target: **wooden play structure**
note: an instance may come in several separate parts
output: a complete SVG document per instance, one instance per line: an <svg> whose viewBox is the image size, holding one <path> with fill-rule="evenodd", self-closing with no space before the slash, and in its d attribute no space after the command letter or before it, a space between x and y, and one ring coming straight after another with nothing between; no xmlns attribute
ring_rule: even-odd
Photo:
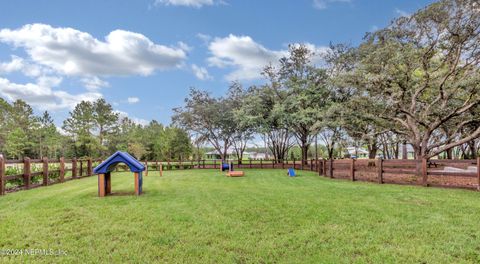
<svg viewBox="0 0 480 264"><path fill-rule="evenodd" d="M142 173L145 169L144 165L126 152L117 151L107 159L96 167L93 172L98 175L98 196L103 197L111 193L111 173L115 168L117 164L122 163L126 164L129 167L130 171L134 173L135 187L135 194L139 196L142 192L142 188L143 180Z"/></svg>
<svg viewBox="0 0 480 264"><path fill-rule="evenodd" d="M222 172L227 170L227 174L226 175L230 177L242 177L244 176L244 172L242 171L234 171L233 164L233 162L229 162L231 163L222 163L220 167L220 169Z"/></svg>

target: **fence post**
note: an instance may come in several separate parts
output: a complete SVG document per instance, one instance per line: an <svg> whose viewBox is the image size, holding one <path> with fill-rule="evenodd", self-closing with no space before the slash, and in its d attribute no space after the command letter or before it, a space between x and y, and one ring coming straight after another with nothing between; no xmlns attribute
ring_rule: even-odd
<svg viewBox="0 0 480 264"><path fill-rule="evenodd" d="M202 160L203 164L203 169L205 169L205 160Z"/></svg>
<svg viewBox="0 0 480 264"><path fill-rule="evenodd" d="M272 169L276 168L275 167L275 160L272 160Z"/></svg>
<svg viewBox="0 0 480 264"><path fill-rule="evenodd" d="M323 160L322 158L321 166L318 166L318 175L321 176L322 176L323 172Z"/></svg>
<svg viewBox="0 0 480 264"><path fill-rule="evenodd" d="M322 158L322 175L325 176L327 175L326 168L326 159Z"/></svg>
<svg viewBox="0 0 480 264"><path fill-rule="evenodd" d="M60 159L59 178L60 182L64 182L65 174L65 164L64 157L61 157Z"/></svg>
<svg viewBox="0 0 480 264"><path fill-rule="evenodd" d="M164 163L160 162L159 172L160 176L163 176L163 164Z"/></svg>
<svg viewBox="0 0 480 264"><path fill-rule="evenodd" d="M355 159L352 158L351 161L351 165L350 172L351 180L354 181L355 181Z"/></svg>
<svg viewBox="0 0 480 264"><path fill-rule="evenodd" d="M214 169L216 169L216 158L214 161Z"/></svg>
<svg viewBox="0 0 480 264"><path fill-rule="evenodd" d="M477 190L479 190L480 192L480 157L477 157L477 173L478 185Z"/></svg>
<svg viewBox="0 0 480 264"><path fill-rule="evenodd" d="M47 186L48 184L48 182L49 178L48 180L49 175L48 168L48 158L44 157L42 158L43 172L43 186Z"/></svg>
<svg viewBox="0 0 480 264"><path fill-rule="evenodd" d="M24 181L25 189L30 189L30 180L31 173L30 162L30 158L26 157L24 159Z"/></svg>
<svg viewBox="0 0 480 264"><path fill-rule="evenodd" d="M330 179L331 178L333 178L333 160L332 158L328 161L330 161L329 172Z"/></svg>
<svg viewBox="0 0 480 264"><path fill-rule="evenodd" d="M91 176L93 175L92 162L92 158L88 158L87 163L87 176Z"/></svg>
<svg viewBox="0 0 480 264"><path fill-rule="evenodd" d="M5 164L5 160L2 155L0 158L0 195L5 195Z"/></svg>
<svg viewBox="0 0 480 264"><path fill-rule="evenodd" d="M426 158L422 158L421 163L422 182L422 183L424 187L428 187L428 181L427 164L427 160Z"/></svg>
<svg viewBox="0 0 480 264"><path fill-rule="evenodd" d="M263 167L263 163L261 158L260 160L260 167L262 170Z"/></svg>
<svg viewBox="0 0 480 264"><path fill-rule="evenodd" d="M252 166L252 159L249 159L249 167L251 170Z"/></svg>
<svg viewBox="0 0 480 264"><path fill-rule="evenodd" d="M79 171L78 176L81 177L83 176L83 160L79 160L79 166L80 164L79 169Z"/></svg>
<svg viewBox="0 0 480 264"><path fill-rule="evenodd" d="M78 159L74 158L72 160L72 177L73 179L77 178L77 160Z"/></svg>
<svg viewBox="0 0 480 264"><path fill-rule="evenodd" d="M310 162L310 171L313 171L313 159L311 159Z"/></svg>
<svg viewBox="0 0 480 264"><path fill-rule="evenodd" d="M295 157L293 157L293 168L296 169L296 164Z"/></svg>
<svg viewBox="0 0 480 264"><path fill-rule="evenodd" d="M145 163L145 168L146 168L145 172L145 176L148 176L148 160L146 160Z"/></svg>
<svg viewBox="0 0 480 264"><path fill-rule="evenodd" d="M382 158L378 158L377 162L378 162L377 166L378 176L378 182L379 184L383 184L383 160Z"/></svg>

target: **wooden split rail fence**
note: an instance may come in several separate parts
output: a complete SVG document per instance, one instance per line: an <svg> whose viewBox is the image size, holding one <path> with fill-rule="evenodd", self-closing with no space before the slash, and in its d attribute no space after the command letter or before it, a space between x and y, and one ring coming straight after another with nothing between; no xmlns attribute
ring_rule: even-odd
<svg viewBox="0 0 480 264"><path fill-rule="evenodd" d="M6 160L0 157L0 195L4 195L8 191L26 190L43 186L59 183L75 179L91 176L93 175L93 171L94 163L98 162L101 160L85 159L67 159L63 158L57 159L47 159L49 158L35 159L26 158L19 160ZM12 181L21 182L21 184L17 184L13 186L7 186L7 183Z"/></svg>
<svg viewBox="0 0 480 264"><path fill-rule="evenodd" d="M251 160L240 162L236 161L232 162L235 169L281 169L294 168L299 170L316 171L318 175L333 178L346 179L354 181L367 181L381 183L407 184L418 185L476 189L480 190L480 157L475 160L392 160L378 159L374 160L362 159L338 159L334 160L314 159L303 162L297 160L278 162L271 160ZM12 191L23 190L60 183L74 179L92 176L94 166L102 161L98 159L40 159L5 160L0 157L0 196ZM219 169L222 161L216 160L191 160L189 161L143 161L147 169L144 175L148 176L149 171L158 171L180 169ZM6 184L15 180L18 185ZM116 169L122 169L121 165Z"/></svg>

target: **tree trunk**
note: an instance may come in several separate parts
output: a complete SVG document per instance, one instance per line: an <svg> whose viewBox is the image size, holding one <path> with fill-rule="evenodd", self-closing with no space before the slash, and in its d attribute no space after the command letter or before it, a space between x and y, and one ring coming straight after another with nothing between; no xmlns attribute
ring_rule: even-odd
<svg viewBox="0 0 480 264"><path fill-rule="evenodd" d="M375 159L377 154L378 148L377 144L375 143L368 145L369 157L369 159Z"/></svg>

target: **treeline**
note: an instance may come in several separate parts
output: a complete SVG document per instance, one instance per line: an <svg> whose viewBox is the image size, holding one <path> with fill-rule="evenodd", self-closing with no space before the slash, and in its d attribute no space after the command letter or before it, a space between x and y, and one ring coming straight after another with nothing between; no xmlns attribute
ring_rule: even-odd
<svg viewBox="0 0 480 264"><path fill-rule="evenodd" d="M393 21L388 27L366 35L362 43L355 47L343 44L332 45L326 54L316 54L306 46L297 44L289 46L289 54L274 65L267 65L262 72L266 84L244 88L240 82L234 82L225 96L217 97L197 89L192 89L183 106L175 109L174 123L193 133L197 142L207 142L225 157L228 149L233 148L241 158L247 142L255 137L263 137L276 160L284 160L293 146L300 146L304 161L308 156L310 147L317 137L326 148L326 158L344 155L338 148L344 146L363 147L368 150L370 159L380 153L387 158L398 158L401 147L405 151L407 143L412 146L416 158L429 158L440 155L447 157L475 158L479 153L480 117L480 15L477 1L467 0L444 0L432 4L408 17L401 17ZM315 65L311 62L319 57L323 59L321 65Z"/></svg>
<svg viewBox="0 0 480 264"><path fill-rule="evenodd" d="M127 117L121 117L103 98L93 102L82 101L69 113L69 117L64 121L61 129L57 129L49 113L45 111L41 116L34 115L31 107L23 101L17 100L11 104L0 98L0 153L9 158L15 158L19 159L27 156L33 158L49 157L54 158L63 157L99 157L103 158L118 150L127 151L138 158L153 160L178 160L190 157L192 151L192 147L189 136L185 130L171 126L164 126L156 121L152 121L147 125L137 124Z"/></svg>

